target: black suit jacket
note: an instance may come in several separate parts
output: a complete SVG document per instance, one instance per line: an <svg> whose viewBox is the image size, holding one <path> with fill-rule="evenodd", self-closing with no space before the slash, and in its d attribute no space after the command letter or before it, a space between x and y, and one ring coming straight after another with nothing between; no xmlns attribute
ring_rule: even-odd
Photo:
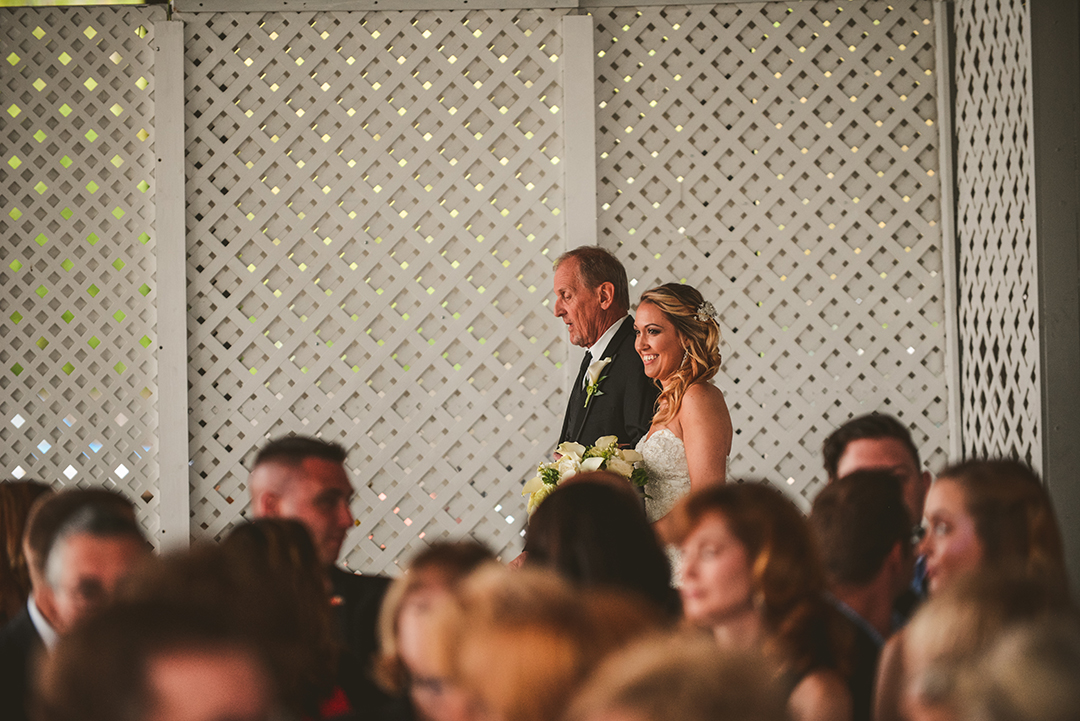
<svg viewBox="0 0 1080 721"><path fill-rule="evenodd" d="M390 698L379 689L371 677L372 661L377 649L377 623L382 600L392 579L379 576L359 576L335 567L330 572L333 593L337 602L335 609L338 630L345 647L339 664L338 683L349 699L354 709L361 718L381 718Z"/></svg>
<svg viewBox="0 0 1080 721"><path fill-rule="evenodd" d="M599 385L600 395L594 395L586 408L584 404L586 395L578 382L571 390L559 442L572 441L588 446L594 444L598 438L609 435L617 436L620 444L632 448L648 432L654 412L658 389L644 373L642 362L634 347L635 340L632 317L626 317L602 355L613 358L602 374L605 378Z"/></svg>
<svg viewBox="0 0 1080 721"><path fill-rule="evenodd" d="M10 620L0 633L0 717L9 721L26 721L28 714L27 704L30 687L30 672L33 660L44 651L44 644L31 619L25 606L21 612Z"/></svg>

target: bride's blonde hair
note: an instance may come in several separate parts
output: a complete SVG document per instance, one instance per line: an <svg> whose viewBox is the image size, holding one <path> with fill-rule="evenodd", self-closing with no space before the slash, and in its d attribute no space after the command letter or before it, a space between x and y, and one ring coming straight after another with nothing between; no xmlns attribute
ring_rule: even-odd
<svg viewBox="0 0 1080 721"><path fill-rule="evenodd" d="M686 352L682 364L668 380L668 389L662 389L657 401L657 410L653 419L653 424L664 424L670 422L678 412L685 392L693 383L707 381L714 377L720 368L722 357L719 350L720 331L714 308L705 302L701 293L691 286L675 283L668 283L642 293L639 305L649 303L659 309L672 324Z"/></svg>

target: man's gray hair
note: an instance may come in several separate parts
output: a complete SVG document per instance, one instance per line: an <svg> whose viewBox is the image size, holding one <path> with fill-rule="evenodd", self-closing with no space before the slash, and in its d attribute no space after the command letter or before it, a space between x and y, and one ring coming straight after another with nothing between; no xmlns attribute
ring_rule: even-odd
<svg viewBox="0 0 1080 721"><path fill-rule="evenodd" d="M122 505L114 503L98 503L90 502L71 513L58 529L44 560L45 580L51 588L56 588L61 570L60 562L61 552L68 539L74 536L83 534L101 538L126 538L146 542L146 539L132 511Z"/></svg>
<svg viewBox="0 0 1080 721"><path fill-rule="evenodd" d="M630 307L629 294L629 286L625 269L619 260L610 252L598 246L582 246L565 252L557 258L554 265L556 269L566 260L576 260L578 275L583 285L590 290L597 288L603 283L610 282L614 287L614 305L616 310L628 311Z"/></svg>

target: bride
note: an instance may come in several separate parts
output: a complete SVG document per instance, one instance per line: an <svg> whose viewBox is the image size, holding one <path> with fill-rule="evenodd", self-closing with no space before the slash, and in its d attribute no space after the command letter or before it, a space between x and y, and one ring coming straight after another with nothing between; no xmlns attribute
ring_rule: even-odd
<svg viewBox="0 0 1080 721"><path fill-rule="evenodd" d="M725 482L727 460L732 444L732 423L722 391L710 382L719 370L721 359L719 348L720 333L715 309L694 287L676 283L668 283L645 292L641 298L635 319L636 350L642 359L645 373L661 388L650 429L637 446L650 479L647 487L646 511L650 521L657 521L666 516L680 498L694 489Z"/></svg>

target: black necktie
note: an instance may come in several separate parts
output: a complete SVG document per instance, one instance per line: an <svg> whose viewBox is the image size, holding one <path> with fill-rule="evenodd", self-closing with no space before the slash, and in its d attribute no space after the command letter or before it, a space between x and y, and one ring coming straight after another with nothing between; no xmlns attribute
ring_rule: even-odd
<svg viewBox="0 0 1080 721"><path fill-rule="evenodd" d="M579 373L571 390L571 398L574 403L575 417L578 411L583 406L584 400L584 386L583 382L586 377L587 371L591 361L591 353L587 350L585 353L579 369Z"/></svg>

